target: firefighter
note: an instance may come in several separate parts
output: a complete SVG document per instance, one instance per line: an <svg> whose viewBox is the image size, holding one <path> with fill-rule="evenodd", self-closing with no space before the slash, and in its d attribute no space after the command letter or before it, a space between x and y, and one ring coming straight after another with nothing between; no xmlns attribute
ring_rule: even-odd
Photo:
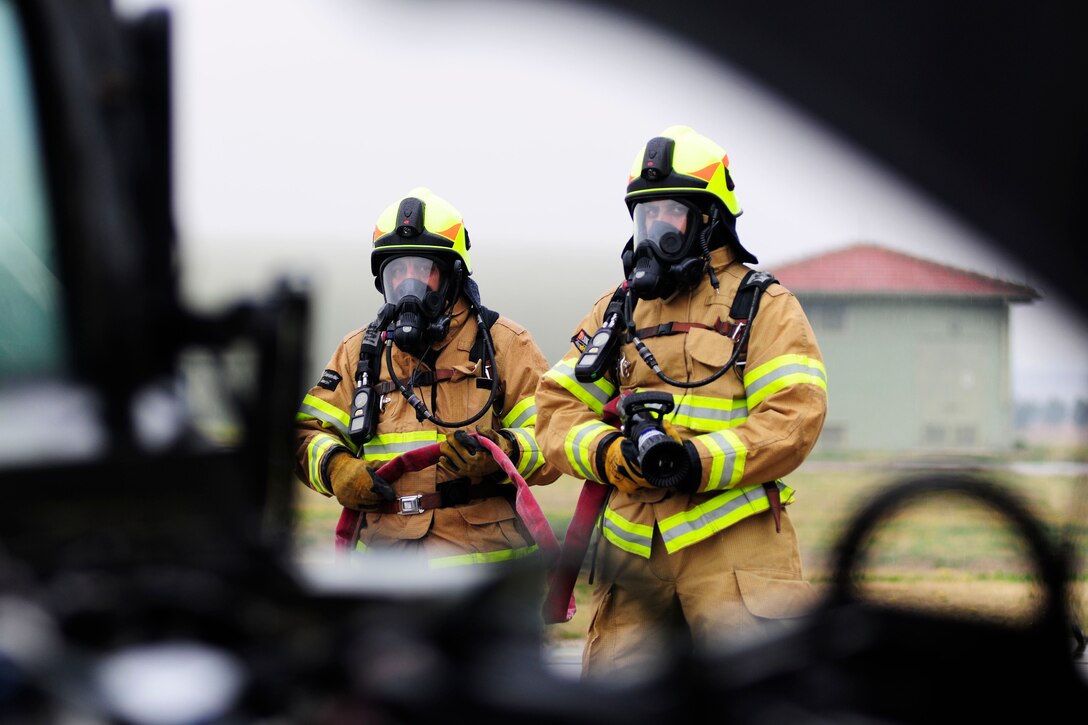
<svg viewBox="0 0 1088 725"><path fill-rule="evenodd" d="M448 202L420 186L384 210L374 230L371 269L384 302L375 321L347 334L339 343L317 384L306 394L297 417L297 474L306 485L325 496L334 496L347 511L362 511L353 548L419 555L433 568L507 561L531 554L536 547L514 507L515 485L472 434L483 435L500 446L529 486L552 483L560 473L543 459L536 442L534 389L548 363L528 330L483 306L472 274L469 236L459 212ZM376 469L396 456L440 442L442 455L437 464L402 476L393 486L375 475Z"/></svg>
<svg viewBox="0 0 1088 725"><path fill-rule="evenodd" d="M583 676L648 673L667 645L716 646L765 631L763 625L802 613L813 601L813 589L803 577L798 543L786 509L795 494L783 479L806 459L821 432L826 412L826 376L819 347L802 307L786 288L751 267L758 259L740 243L734 220L741 214L726 154L719 145L685 126L672 126L640 148L632 166L625 199L633 221L633 236L621 253L626 282L602 295L574 332L571 349L543 377L537 391L537 437L547 460L569 475L611 486L599 523L600 536L594 549L592 611L582 664ZM732 314L735 299L745 313Z"/></svg>

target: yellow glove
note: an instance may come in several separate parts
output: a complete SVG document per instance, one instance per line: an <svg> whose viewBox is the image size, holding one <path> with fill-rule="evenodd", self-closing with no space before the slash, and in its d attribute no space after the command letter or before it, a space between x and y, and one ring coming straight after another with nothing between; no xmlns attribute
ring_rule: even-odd
<svg viewBox="0 0 1088 725"><path fill-rule="evenodd" d="M391 486L374 473L379 466L373 463L369 465L363 460L355 457L349 453L341 451L332 455L327 468L327 476L335 496L339 503L346 508L357 509L376 505L385 500L391 500L396 496Z"/></svg>
<svg viewBox="0 0 1088 725"><path fill-rule="evenodd" d="M489 427L484 427L478 426L477 429L478 434L487 438L498 445L506 456L514 463L517 463L520 452L519 448L515 440L511 436L504 434Z"/></svg>
<svg viewBox="0 0 1088 725"><path fill-rule="evenodd" d="M642 476L637 466L629 461L622 451L622 445L626 439L621 436L617 436L609 443L605 453L605 474L607 481L623 492L630 494L642 488L656 488Z"/></svg>
<svg viewBox="0 0 1088 725"><path fill-rule="evenodd" d="M499 470L499 466L490 453L467 432L463 429L457 429L452 436L448 436L440 445L440 457L439 464L460 476L479 477Z"/></svg>

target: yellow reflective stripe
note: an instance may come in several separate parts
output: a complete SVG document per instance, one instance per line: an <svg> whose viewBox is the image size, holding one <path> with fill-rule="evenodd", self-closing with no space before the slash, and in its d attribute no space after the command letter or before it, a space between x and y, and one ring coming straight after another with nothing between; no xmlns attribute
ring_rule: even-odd
<svg viewBox="0 0 1088 725"><path fill-rule="evenodd" d="M310 418L320 420L333 426L346 437L348 436L349 413L342 410L324 400L308 393L304 398L299 411L296 416L296 420L306 420Z"/></svg>
<svg viewBox="0 0 1088 725"><path fill-rule="evenodd" d="M379 434L363 446L366 460L390 460L406 452L418 449L445 439L445 435L440 435L437 431L427 430L415 432Z"/></svg>
<svg viewBox="0 0 1088 725"><path fill-rule="evenodd" d="M525 428L534 426L536 421L537 411L535 403L535 396L528 396L517 403L503 418L501 422L501 427L506 428Z"/></svg>
<svg viewBox="0 0 1088 725"><path fill-rule="evenodd" d="M544 461L535 438L534 428L511 428L506 430L513 434L518 443L519 455L516 467L521 477L526 477L543 465Z"/></svg>
<svg viewBox="0 0 1088 725"><path fill-rule="evenodd" d="M332 486L324 480L321 474L323 460L334 448L342 447L342 442L338 439L326 434L317 434L311 438L307 446L307 458L309 481L316 490L322 493L332 495Z"/></svg>
<svg viewBox="0 0 1088 725"><path fill-rule="evenodd" d="M487 564L524 558L533 554L538 550L538 546L536 544L525 547L487 552L476 552L451 556L430 558L427 563L431 569L438 569L480 564Z"/></svg>
<svg viewBox="0 0 1088 725"><path fill-rule="evenodd" d="M595 443L600 437L609 432L616 432L615 428L597 420L591 420L575 426L568 431L564 440L564 445L567 458L575 472L581 477L597 482L602 482L595 475L592 464L596 447Z"/></svg>
<svg viewBox="0 0 1088 725"><path fill-rule="evenodd" d="M698 432L711 432L738 426L748 418L748 408L746 399L722 398L687 394L689 395L674 395L676 409L666 417L676 424Z"/></svg>
<svg viewBox="0 0 1088 725"><path fill-rule="evenodd" d="M706 490L710 491L728 488L740 480L743 474L746 461L747 452L736 433L728 430L723 430L718 432L697 436L692 440L701 444L710 452L712 459Z"/></svg>
<svg viewBox="0 0 1088 725"><path fill-rule="evenodd" d="M754 369L746 372L744 379L749 408L754 408L764 399L774 393L787 387L798 384L811 384L826 390L826 371L821 361L803 355L784 355L773 359Z"/></svg>
<svg viewBox="0 0 1088 725"><path fill-rule="evenodd" d="M626 520L611 509L606 508L603 515L602 532L606 540L623 550L646 558L650 558L653 530L653 525L639 524Z"/></svg>
<svg viewBox="0 0 1088 725"><path fill-rule="evenodd" d="M544 374L544 376L555 381L598 415L602 413L604 407L615 394L616 388L613 384L603 377L592 383L580 383L574 375L573 359L563 359Z"/></svg>
<svg viewBox="0 0 1088 725"><path fill-rule="evenodd" d="M667 550L671 554L685 547L698 542L750 516L768 510L770 505L762 484L756 484L738 489L726 491L688 510L659 521L658 526ZM785 503L793 500L794 490L777 480L781 501Z"/></svg>

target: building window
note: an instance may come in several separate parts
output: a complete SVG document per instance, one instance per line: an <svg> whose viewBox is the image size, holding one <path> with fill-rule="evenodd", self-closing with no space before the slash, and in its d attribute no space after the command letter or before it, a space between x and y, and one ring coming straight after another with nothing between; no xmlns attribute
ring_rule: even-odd
<svg viewBox="0 0 1088 725"><path fill-rule="evenodd" d="M955 442L957 446L966 447L976 446L977 442L977 429L973 426L959 426L955 432Z"/></svg>
<svg viewBox="0 0 1088 725"><path fill-rule="evenodd" d="M945 441L946 431L944 427L936 424L930 424L925 426L923 433L923 443L928 446L937 446L944 445Z"/></svg>

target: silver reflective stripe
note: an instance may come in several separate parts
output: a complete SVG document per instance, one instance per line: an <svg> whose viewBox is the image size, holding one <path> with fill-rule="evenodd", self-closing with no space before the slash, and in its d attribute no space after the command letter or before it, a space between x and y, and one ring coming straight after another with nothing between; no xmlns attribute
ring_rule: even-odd
<svg viewBox="0 0 1088 725"><path fill-rule="evenodd" d="M395 441L385 442L379 439L375 439L365 445L366 458L389 457L394 457L404 453L431 445L437 441L437 436L432 440L410 441Z"/></svg>
<svg viewBox="0 0 1088 725"><path fill-rule="evenodd" d="M826 374L820 361L797 355L788 355L776 358L745 375L746 394L750 404L753 408L765 397L775 391L779 387L783 388L795 383L810 383L826 389ZM779 381L795 375L797 379L788 383Z"/></svg>
<svg viewBox="0 0 1088 725"><path fill-rule="evenodd" d="M329 412L305 403L303 403L298 410L299 415L307 415L324 423L334 428L345 438L350 438L350 433L348 427L341 419Z"/></svg>
<svg viewBox="0 0 1088 725"><path fill-rule="evenodd" d="M603 528L607 531L606 536L613 544L626 551L648 558L651 550L652 537L625 530L621 527L606 514L603 521ZM615 514L609 511L613 516Z"/></svg>
<svg viewBox="0 0 1088 725"><path fill-rule="evenodd" d="M537 469L543 462L539 449L534 437L532 429L506 429L513 434L518 442L519 456L517 467L519 473L524 477Z"/></svg>
<svg viewBox="0 0 1088 725"><path fill-rule="evenodd" d="M524 428L530 426L537 415L537 409L533 396L520 401L503 420L502 424L504 428Z"/></svg>
<svg viewBox="0 0 1088 725"><path fill-rule="evenodd" d="M743 447L736 433L728 430L700 435L695 439L700 443L711 453L712 461L708 474L706 490L710 491L728 488L732 484L740 480L746 463L747 451Z"/></svg>
<svg viewBox="0 0 1088 725"><path fill-rule="evenodd" d="M659 528L668 551L672 552L703 539L751 515L767 510L769 506L765 490L760 483L740 489L724 492L710 500L702 503L690 510L667 518L659 523ZM785 485L778 481L777 485L780 491L786 490Z"/></svg>
<svg viewBox="0 0 1088 725"><path fill-rule="evenodd" d="M428 560L428 564L431 569L442 569L461 566L493 564L520 559L533 555L539 550L538 545L533 544L528 546L511 549L505 549L488 552L477 552L441 557L435 557Z"/></svg>
<svg viewBox="0 0 1088 725"><path fill-rule="evenodd" d="M312 437L307 448L308 473L312 486L321 493L332 494L331 486L321 476L322 463L331 450L337 447L341 447L340 441L328 435L319 434Z"/></svg>
<svg viewBox="0 0 1088 725"><path fill-rule="evenodd" d="M588 405L588 398L594 401L599 405L595 408L598 412L613 398L616 388L609 382L604 377L592 383L582 383L575 378L573 365L566 360L562 360L545 374L557 381L565 388Z"/></svg>
<svg viewBox="0 0 1088 725"><path fill-rule="evenodd" d="M674 422L697 432L707 432L738 425L748 418L748 411L745 401L736 401L738 405L730 409L724 409L718 406L698 405L691 402L689 398L682 398L678 403L676 409L670 416ZM726 404L734 402L726 399Z"/></svg>
<svg viewBox="0 0 1088 725"><path fill-rule="evenodd" d="M575 427L567 434L566 449L570 463L582 473L585 478L599 482L595 475L591 460L592 454L588 446L589 442L606 430L611 428L605 424L597 421L592 421Z"/></svg>

